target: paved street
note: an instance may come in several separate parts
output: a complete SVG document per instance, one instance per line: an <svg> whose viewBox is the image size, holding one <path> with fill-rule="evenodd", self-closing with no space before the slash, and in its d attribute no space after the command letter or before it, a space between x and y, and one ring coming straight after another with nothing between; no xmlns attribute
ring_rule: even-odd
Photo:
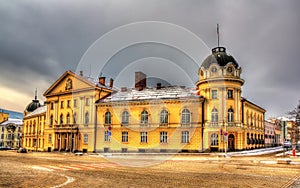
<svg viewBox="0 0 300 188"><path fill-rule="evenodd" d="M70 153L18 153L15 151L0 151L0 187L265 187L299 187L300 183L300 158L291 158L290 164L284 163L287 159L275 157L276 154L260 156L238 156L226 158L215 155L204 154L198 155L193 154L189 155L165 155L159 154L155 155L151 154L147 155L108 155L99 154L76 156ZM284 164L277 164L279 158Z"/></svg>

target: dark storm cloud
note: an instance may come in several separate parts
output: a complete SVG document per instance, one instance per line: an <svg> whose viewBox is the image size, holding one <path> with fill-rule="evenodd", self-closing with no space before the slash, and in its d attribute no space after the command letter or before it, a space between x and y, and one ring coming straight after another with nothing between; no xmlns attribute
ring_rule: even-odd
<svg viewBox="0 0 300 188"><path fill-rule="evenodd" d="M186 1L157 0L149 1L119 1L105 0L94 2L78 1L41 1L35 0L15 1L0 1L0 75L1 85L31 96L33 90L37 87L44 91L66 70L75 70L78 63L84 53L91 44L105 33L121 25L139 21L160 21L169 22L187 28L201 38L211 48L216 46L216 23L220 23L220 37L221 45L227 46L227 52L233 55L243 69L242 75L246 82L243 91L243 95L250 100L264 107L269 111L269 115L280 115L293 108L299 99L299 75L300 66L299 59L300 29L299 14L300 3L296 0L283 1L279 0L229 1L198 1L194 0Z"/></svg>

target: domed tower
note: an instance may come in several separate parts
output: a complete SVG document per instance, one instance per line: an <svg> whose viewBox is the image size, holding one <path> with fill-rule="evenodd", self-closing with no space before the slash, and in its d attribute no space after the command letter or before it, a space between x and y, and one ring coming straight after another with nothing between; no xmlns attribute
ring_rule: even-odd
<svg viewBox="0 0 300 188"><path fill-rule="evenodd" d="M215 146L217 150L223 149L225 148L220 148L220 143L223 139L224 133L227 137L228 131L228 127L235 128L236 132L238 127L242 128L241 115L241 87L244 83L244 80L240 78L242 70L240 66L232 56L226 53L226 47L216 47L212 49L212 54L207 57L203 62L199 70L199 80L196 84L201 96L205 97L206 101L204 106L205 110L204 118L205 126L204 135L205 139L212 141L215 140L215 142L211 142L205 147Z"/></svg>
<svg viewBox="0 0 300 188"><path fill-rule="evenodd" d="M32 112L38 108L41 107L41 103L40 105L38 98L37 100L37 89L35 92L35 97L33 101L32 99L32 102L28 104L24 112L24 116L25 115L29 113Z"/></svg>

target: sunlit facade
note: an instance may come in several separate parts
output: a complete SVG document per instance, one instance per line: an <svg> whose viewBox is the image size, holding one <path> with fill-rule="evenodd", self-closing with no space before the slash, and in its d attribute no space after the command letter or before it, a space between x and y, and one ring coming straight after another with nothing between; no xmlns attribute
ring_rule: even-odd
<svg viewBox="0 0 300 188"><path fill-rule="evenodd" d="M147 76L141 72L135 72L135 88L124 87L119 89L113 87L113 79L106 83L105 77L101 77L97 80L84 76L82 72L78 75L71 71L67 71L56 81L49 88L44 94L46 98L45 107L45 113L40 120L43 127L42 146L44 151L63 151L104 152L201 152L224 151L235 151L265 147L264 138L264 109L242 97L242 88L244 81L241 77L241 68L232 56L228 55L224 47L217 47L212 50L212 54L205 59L199 69L199 79L196 83L196 88L188 88L176 86L164 86L160 83L151 88L147 87ZM30 124L34 119L27 117L25 124ZM35 141L31 141L30 147L37 145Z"/></svg>

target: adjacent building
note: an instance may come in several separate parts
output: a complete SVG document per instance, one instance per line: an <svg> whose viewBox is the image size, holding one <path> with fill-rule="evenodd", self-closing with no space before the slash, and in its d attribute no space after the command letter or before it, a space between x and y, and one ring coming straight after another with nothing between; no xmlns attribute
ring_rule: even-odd
<svg viewBox="0 0 300 188"><path fill-rule="evenodd" d="M0 124L0 136L1 134L0 141L0 147L4 147L17 148L21 146L22 144L22 132L23 122L21 119L9 118Z"/></svg>

